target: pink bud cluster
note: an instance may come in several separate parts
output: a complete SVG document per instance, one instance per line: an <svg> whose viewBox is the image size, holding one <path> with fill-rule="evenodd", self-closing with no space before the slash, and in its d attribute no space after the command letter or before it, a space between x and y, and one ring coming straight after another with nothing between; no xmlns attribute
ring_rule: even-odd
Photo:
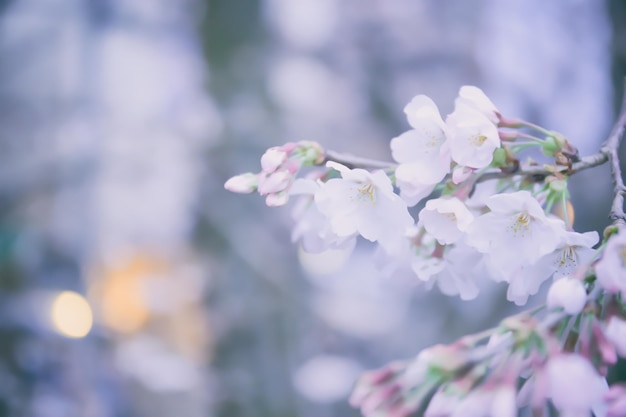
<svg viewBox="0 0 626 417"><path fill-rule="evenodd" d="M235 176L226 181L225 188L230 191L238 193L250 193L256 191L261 195L266 197L266 205L271 206L280 206L287 203L289 196L289 190L298 173L302 166L318 164L322 163L325 157L324 151L317 142L305 141L291 142L278 147L269 148L261 157L261 173L246 173Z"/></svg>
<svg viewBox="0 0 626 417"><path fill-rule="evenodd" d="M504 320L499 327L475 336L468 336L449 346L438 345L423 351L413 361L393 363L379 370L365 374L358 382L351 399L351 404L360 408L364 416L408 416L422 409L424 417L446 417L450 416L489 417L516 416L519 409L527 408L540 415L545 415L551 404L563 416L589 416L592 411L597 415L618 416L626 415L626 388L620 385L609 388L605 379L608 366L617 362L616 345L608 338L609 330L593 315L583 318L579 333L560 334L560 329L568 324L567 315L555 313L548 315L542 320L535 316L525 313ZM598 414L600 410L607 410L605 414Z"/></svg>

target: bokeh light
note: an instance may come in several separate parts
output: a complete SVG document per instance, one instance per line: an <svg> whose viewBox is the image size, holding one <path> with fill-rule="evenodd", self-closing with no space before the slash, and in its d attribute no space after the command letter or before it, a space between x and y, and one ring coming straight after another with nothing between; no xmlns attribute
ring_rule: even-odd
<svg viewBox="0 0 626 417"><path fill-rule="evenodd" d="M93 315L91 307L85 298L76 292L70 291L62 291L54 300L51 307L51 319L55 329L61 334L70 338L84 338L90 331L93 324Z"/></svg>

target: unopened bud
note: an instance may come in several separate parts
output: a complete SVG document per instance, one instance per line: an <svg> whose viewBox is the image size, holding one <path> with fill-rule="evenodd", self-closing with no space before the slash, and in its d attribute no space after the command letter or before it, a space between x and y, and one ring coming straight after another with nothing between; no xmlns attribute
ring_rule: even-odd
<svg viewBox="0 0 626 417"><path fill-rule="evenodd" d="M549 308L562 307L567 314L577 314L581 312L585 305L586 301L586 291L581 281L567 277L564 277L554 282L550 288L547 297L547 305Z"/></svg>
<svg viewBox="0 0 626 417"><path fill-rule="evenodd" d="M560 146L556 139L552 136L548 136L542 145L541 149L545 155L549 157L553 157L554 156L556 152L560 150Z"/></svg>
<svg viewBox="0 0 626 417"><path fill-rule="evenodd" d="M245 173L230 178L224 185L225 189L226 189L232 192L241 193L250 193L256 190L258 186L258 175L251 173Z"/></svg>
<svg viewBox="0 0 626 417"><path fill-rule="evenodd" d="M609 319L605 334L607 338L614 346L619 356L626 358L626 321L623 320L615 316L613 316Z"/></svg>
<svg viewBox="0 0 626 417"><path fill-rule="evenodd" d="M261 195L265 195L282 191L286 189L290 182L292 178L291 172L280 170L282 171L277 171L265 176L259 177L258 190Z"/></svg>
<svg viewBox="0 0 626 417"><path fill-rule="evenodd" d="M280 166L287 158L287 153L278 147L274 147L269 149L261 156L261 164L263 172L268 173L272 173L277 170Z"/></svg>

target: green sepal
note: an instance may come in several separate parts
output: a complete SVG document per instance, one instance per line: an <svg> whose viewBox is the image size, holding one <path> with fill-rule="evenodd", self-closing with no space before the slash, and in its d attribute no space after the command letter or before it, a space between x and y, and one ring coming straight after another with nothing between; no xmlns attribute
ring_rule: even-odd
<svg viewBox="0 0 626 417"><path fill-rule="evenodd" d="M541 148L544 154L549 157L554 157L555 154L561 149L561 145L560 145L558 140L553 136L547 136L545 141L544 142L541 146Z"/></svg>
<svg viewBox="0 0 626 417"><path fill-rule="evenodd" d="M507 160L507 153L505 149L503 148L497 148L494 152L493 156L492 165L492 166L497 167L502 167L506 166Z"/></svg>

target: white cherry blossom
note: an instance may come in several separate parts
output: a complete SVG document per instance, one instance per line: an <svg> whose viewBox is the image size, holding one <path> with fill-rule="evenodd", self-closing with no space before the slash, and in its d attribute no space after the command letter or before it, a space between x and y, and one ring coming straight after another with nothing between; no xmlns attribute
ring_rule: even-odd
<svg viewBox="0 0 626 417"><path fill-rule="evenodd" d="M533 263L543 256L554 251L560 243L564 224L560 219L547 217L538 201L526 190L505 194L499 194L489 197L485 202L490 212L482 215L475 219L468 231L469 235L469 243L480 251L503 259L516 265L521 261Z"/></svg>
<svg viewBox="0 0 626 417"><path fill-rule="evenodd" d="M614 346L619 356L626 358L626 321L623 319L616 316L612 316L609 320L606 329L605 334L608 339Z"/></svg>
<svg viewBox="0 0 626 417"><path fill-rule="evenodd" d="M548 361L546 368L548 383L548 395L562 416L588 416L593 406L602 401L602 396L607 390L606 381L596 371L592 365L586 358L574 353L563 353L552 357Z"/></svg>
<svg viewBox="0 0 626 417"><path fill-rule="evenodd" d="M398 236L403 236L408 228L413 224L413 220L409 213L405 202L393 192L393 187L390 180L383 171L368 172L362 169L350 169L338 163L328 162L327 166L340 172L342 178L334 178L323 183L315 194L315 202L320 212L329 219L332 231L339 237L351 236L357 233L371 241L376 241L383 246L388 247L398 242Z"/></svg>
<svg viewBox="0 0 626 417"><path fill-rule="evenodd" d="M623 227L618 233L610 238L603 252L602 258L595 264L595 269L598 282L607 291L613 293L620 293L626 297L626 231Z"/></svg>
<svg viewBox="0 0 626 417"><path fill-rule="evenodd" d="M467 242L485 255L489 271L495 281L504 281L509 283L507 298L519 305L524 304L529 296L537 292L539 286L555 271L549 263L536 263L544 256L550 254L558 247L564 232L564 223L559 219L547 217L537 200L527 191L519 191L514 193L493 195L486 200L486 205L491 211L476 218L468 229Z"/></svg>
<svg viewBox="0 0 626 417"><path fill-rule="evenodd" d="M498 131L496 125L483 114L477 110L467 106L457 106L454 111L446 118L446 124L449 141L450 152L452 160L460 165L476 169L487 167L493 161L493 154L496 149L500 147L500 140Z"/></svg>
<svg viewBox="0 0 626 417"><path fill-rule="evenodd" d="M411 268L418 278L425 283L427 288L436 285L443 294L450 296L458 296L463 300L470 300L476 298L479 292L479 288L477 284L478 278L483 270L480 261L480 254L472 248L459 242L455 245L449 248L442 257L430 256L424 253L418 253L411 259Z"/></svg>
<svg viewBox="0 0 626 417"><path fill-rule="evenodd" d="M437 391L431 400L424 414L425 417L514 417L517 415L516 396L516 389L508 383L488 389L483 387L472 390L466 396L460 393L450 392L441 389Z"/></svg>
<svg viewBox="0 0 626 417"><path fill-rule="evenodd" d="M525 304L529 296L537 293L541 284L552 276L556 279L573 274L577 267L592 258L595 251L591 248L598 240L597 232L578 233L566 231L559 227L555 227L554 233L561 238L556 249L550 253L533 262L521 259L517 264L509 259L499 256L488 257L490 269L496 281L504 281L509 283L507 298L519 305Z"/></svg>
<svg viewBox="0 0 626 417"><path fill-rule="evenodd" d="M512 268L511 261L503 260L496 256L486 257L489 270L493 279L497 282L503 281L508 283L507 294L507 300L511 301L520 306L526 304L529 297L537 293L542 283L546 281L552 273L550 268L546 268L544 264L531 264L522 260Z"/></svg>
<svg viewBox="0 0 626 417"><path fill-rule="evenodd" d="M455 101L455 107L467 107L478 111L484 115L495 125L497 125L499 120L499 112L493 103L480 88L473 86L462 86L459 91L459 94Z"/></svg>
<svg viewBox="0 0 626 417"><path fill-rule="evenodd" d="M300 196L293 209L292 214L295 224L291 236L293 242L300 242L302 249L307 252L318 253L331 249L341 249L349 251L354 247L356 240L356 234L341 237L333 232L328 218L320 212L314 201L314 195L321 188L321 183L312 179L304 178L295 180L290 190L290 196Z"/></svg>
<svg viewBox="0 0 626 417"><path fill-rule="evenodd" d="M450 170L450 158L446 145L446 136L445 125L434 102L426 96L418 95L404 109L412 129L392 139L390 145L393 157L399 164L395 173L397 185L400 189L402 198L410 205L414 205L433 191L436 184L440 182Z"/></svg>
<svg viewBox="0 0 626 417"><path fill-rule="evenodd" d="M462 238L464 234L474 219L474 217L467 207L455 196L450 198L441 198L429 200L419 214L419 219L421 223L428 232L435 237L440 244L450 244L455 242Z"/></svg>
<svg viewBox="0 0 626 417"><path fill-rule="evenodd" d="M572 275L577 268L592 258L596 251L592 247L599 242L599 235L596 231L582 233L567 231L562 235L561 241L554 252L546 257L548 262L554 267L554 279L565 276Z"/></svg>

